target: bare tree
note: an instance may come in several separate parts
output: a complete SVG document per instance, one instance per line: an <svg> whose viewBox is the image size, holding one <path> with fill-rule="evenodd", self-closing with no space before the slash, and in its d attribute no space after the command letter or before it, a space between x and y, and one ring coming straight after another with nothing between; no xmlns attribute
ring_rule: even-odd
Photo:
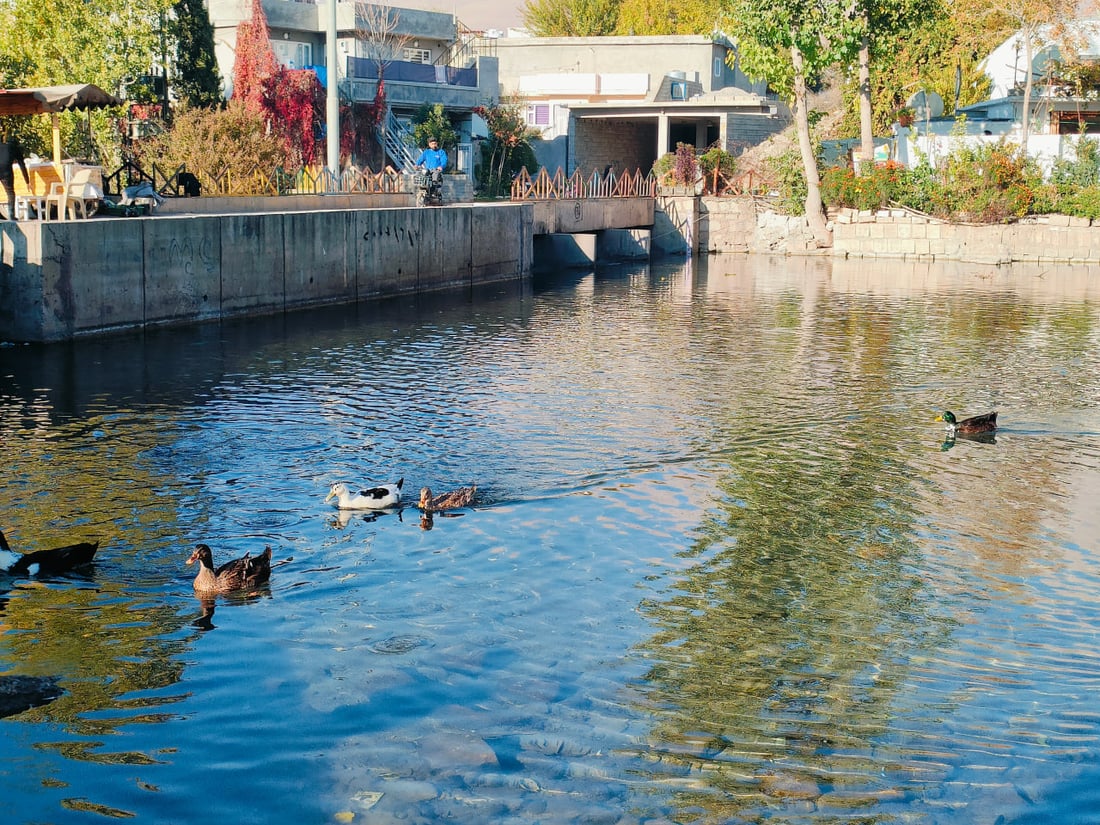
<svg viewBox="0 0 1100 825"><path fill-rule="evenodd" d="M403 59L405 47L412 38L411 34L397 31L400 20L400 12L391 6L369 3L364 0L356 0L356 20L355 37L363 46L365 57L374 61L377 69L379 84L383 81L385 70L392 61Z"/></svg>

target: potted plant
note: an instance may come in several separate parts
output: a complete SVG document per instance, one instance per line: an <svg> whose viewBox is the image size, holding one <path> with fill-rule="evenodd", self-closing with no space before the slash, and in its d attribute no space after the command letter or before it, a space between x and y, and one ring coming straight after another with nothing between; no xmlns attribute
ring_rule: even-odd
<svg viewBox="0 0 1100 825"><path fill-rule="evenodd" d="M915 117L915 112L911 107L903 106L896 111L896 118L899 125L903 127L909 127L913 124Z"/></svg>

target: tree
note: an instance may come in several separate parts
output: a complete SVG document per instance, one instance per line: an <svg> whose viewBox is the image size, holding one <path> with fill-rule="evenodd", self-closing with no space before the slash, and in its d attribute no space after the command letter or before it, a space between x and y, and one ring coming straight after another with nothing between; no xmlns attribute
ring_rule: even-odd
<svg viewBox="0 0 1100 825"><path fill-rule="evenodd" d="M264 81L263 110L272 125L272 130L282 139L285 153L283 165L289 168L305 166L318 162L324 146L319 140L324 122L326 101L325 91L314 71L307 69L290 69L280 66L276 72Z"/></svg>
<svg viewBox="0 0 1100 825"><path fill-rule="evenodd" d="M214 49L214 34L211 22L203 0L176 0L173 9L173 19L171 33L175 41L175 66L173 87L177 97L192 106L207 107L219 104L222 100L221 80Z"/></svg>
<svg viewBox="0 0 1100 825"><path fill-rule="evenodd" d="M270 43L268 24L261 0L252 0L251 18L238 24L236 51L234 64L232 97L258 112L264 109L264 82L277 72L278 64Z"/></svg>
<svg viewBox="0 0 1100 825"><path fill-rule="evenodd" d="M549 37L607 36L615 33L619 7L621 0L525 0L522 15L524 24L534 36Z"/></svg>
<svg viewBox="0 0 1100 825"><path fill-rule="evenodd" d="M995 6L983 7L981 3L974 11L987 19L999 17L1012 23L1017 30L1020 44L1023 48L1025 77L1021 145L1023 152L1027 152L1031 119L1031 98L1034 81L1035 48L1046 40L1065 40L1067 33L1067 25L1083 11L1079 0L1001 0ZM1089 8L1093 3L1086 3Z"/></svg>
<svg viewBox="0 0 1100 825"><path fill-rule="evenodd" d="M853 10L853 17L859 33L858 70L858 96L860 116L860 159L863 164L873 163L873 107L871 77L872 55L878 56L884 52L920 21L936 15L940 10L940 0L856 0Z"/></svg>
<svg viewBox="0 0 1100 825"><path fill-rule="evenodd" d="M730 52L729 60L740 59L741 67L747 74L765 79L771 87L784 94L790 103L798 137L799 149L806 181L805 213L812 232L820 246L831 246L831 236L825 222L816 157L811 141L807 96L808 84L815 81L827 69L839 63L849 63L857 53L859 29L854 25L849 12L849 4L840 0L732 0L730 23L739 49Z"/></svg>
<svg viewBox="0 0 1100 825"><path fill-rule="evenodd" d="M5 0L0 3L0 51L7 74L4 81L8 87L92 83L117 95L125 82L145 74L161 61L161 26L164 14L171 6L172 0L149 0L139 3L128 0L97 0L93 4L63 0ZM121 137L114 122L117 112L61 113L61 143L78 156L98 156L104 163L115 163L121 158ZM23 117L27 147L46 154L51 144L49 119Z"/></svg>
<svg viewBox="0 0 1100 825"><path fill-rule="evenodd" d="M405 47L412 38L411 34L398 31L400 16L397 10L388 6L356 0L356 39L363 44L366 57L375 62L380 85L383 79L386 67L396 59L401 59Z"/></svg>
<svg viewBox="0 0 1100 825"><path fill-rule="evenodd" d="M712 3L701 0L621 0L616 25L616 33L625 36L640 36L690 34L706 35L714 31L720 14Z"/></svg>
<svg viewBox="0 0 1100 825"><path fill-rule="evenodd" d="M527 126L526 119L519 103L514 101L503 101L497 105L479 107L474 111L486 121L490 139L481 147L485 160L482 169L481 180L484 193L490 196L496 196L506 192L511 183L512 176L521 166L534 165L534 153L530 145L541 133Z"/></svg>
<svg viewBox="0 0 1100 825"><path fill-rule="evenodd" d="M411 34L398 31L401 16L397 10L388 6L356 0L356 39L363 44L365 56L375 62L377 79L374 102L369 110L357 106L356 125L371 124L371 131L380 133L382 146L386 145L386 113L388 109L385 90L385 70L393 60L403 57L404 48L411 39ZM354 138L352 142L362 147L363 141Z"/></svg>

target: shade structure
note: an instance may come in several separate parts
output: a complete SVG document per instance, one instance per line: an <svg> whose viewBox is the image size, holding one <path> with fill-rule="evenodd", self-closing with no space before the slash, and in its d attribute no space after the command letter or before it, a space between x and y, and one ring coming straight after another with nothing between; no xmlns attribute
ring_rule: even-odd
<svg viewBox="0 0 1100 825"><path fill-rule="evenodd" d="M59 122L57 115L61 111L112 107L124 105L124 101L110 94L94 84L73 84L67 85L11 89L0 89L0 115L10 115L51 114L53 130L53 161L59 165L61 161Z"/></svg>

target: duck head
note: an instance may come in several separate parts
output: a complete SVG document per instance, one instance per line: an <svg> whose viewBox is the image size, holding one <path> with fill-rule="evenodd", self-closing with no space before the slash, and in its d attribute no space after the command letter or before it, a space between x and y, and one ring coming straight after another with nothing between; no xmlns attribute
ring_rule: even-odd
<svg viewBox="0 0 1100 825"><path fill-rule="evenodd" d="M199 543L195 548L188 560L186 565L190 565L195 562L198 561L202 566L212 568L213 564L212 553L211 549L208 545Z"/></svg>
<svg viewBox="0 0 1100 825"><path fill-rule="evenodd" d="M941 415L936 417L935 420L944 422L954 427L957 423L955 415L950 411L946 411Z"/></svg>
<svg viewBox="0 0 1100 825"><path fill-rule="evenodd" d="M345 483L337 483L332 485L328 494L325 499L326 503L332 499L337 497L346 496L348 493L348 489Z"/></svg>

